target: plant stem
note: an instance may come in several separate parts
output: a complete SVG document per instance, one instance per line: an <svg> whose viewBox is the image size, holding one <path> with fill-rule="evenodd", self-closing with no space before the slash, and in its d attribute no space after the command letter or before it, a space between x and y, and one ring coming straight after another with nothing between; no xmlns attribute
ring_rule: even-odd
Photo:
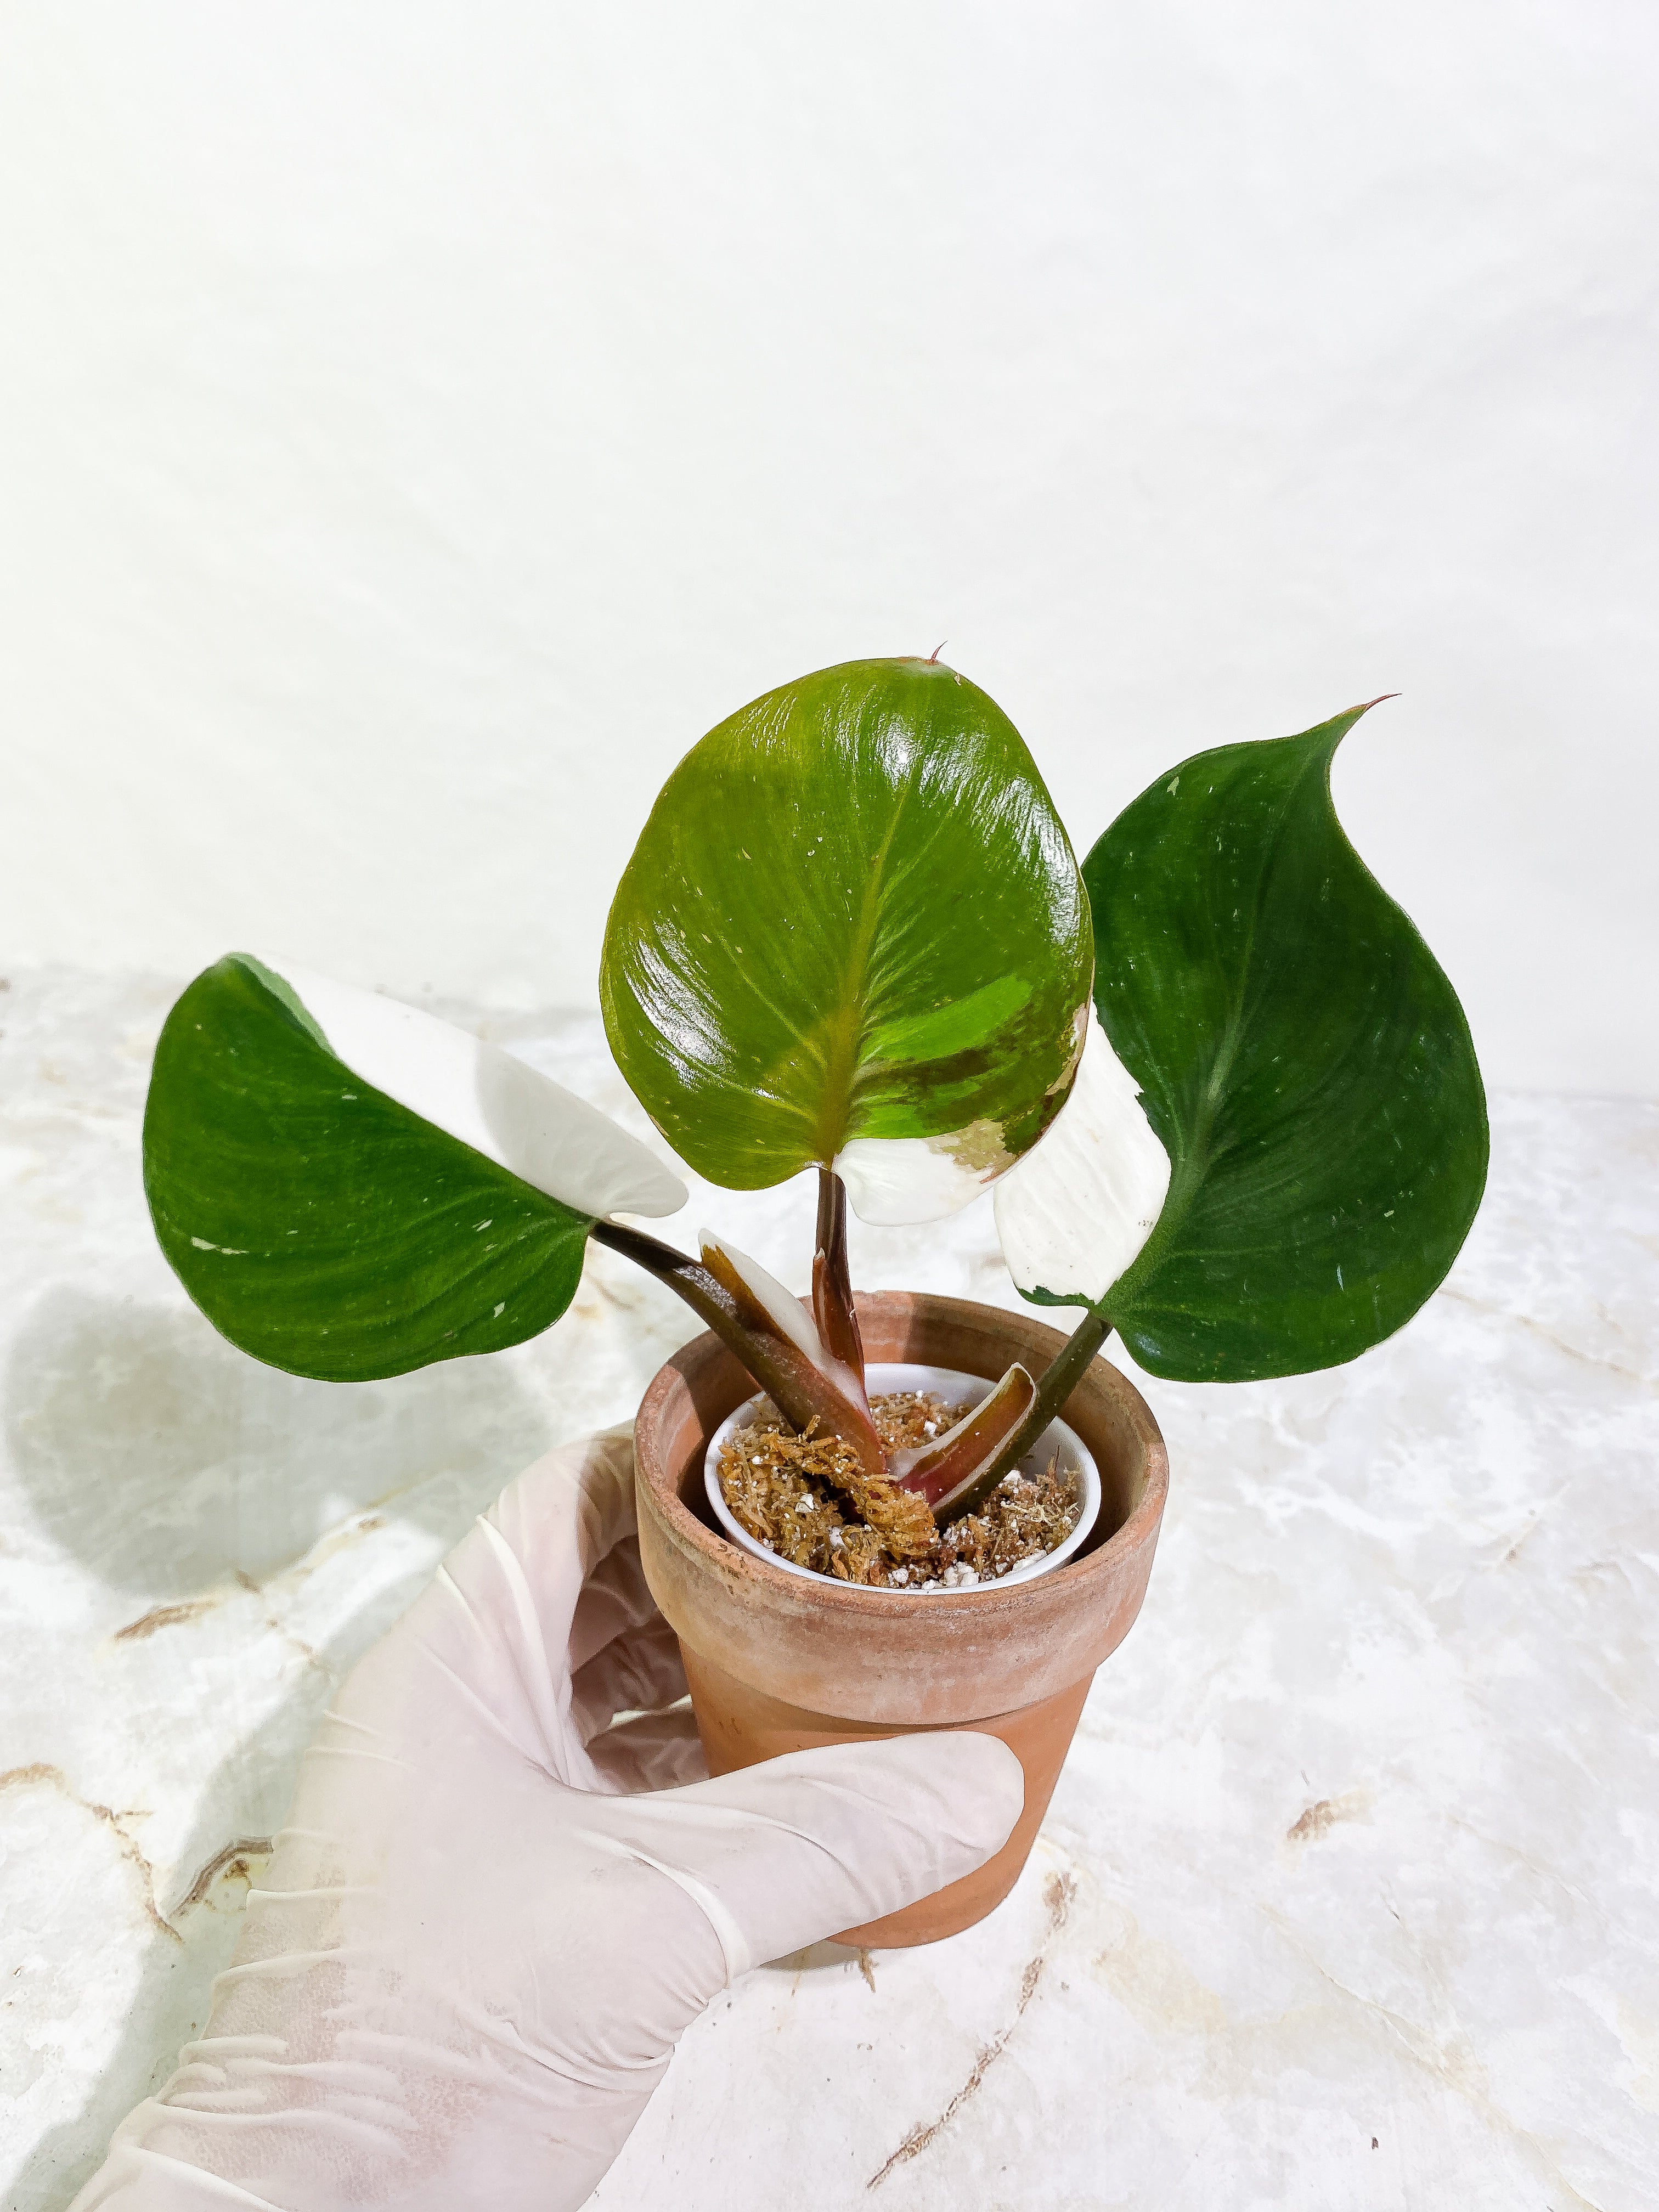
<svg viewBox="0 0 1659 2212"><path fill-rule="evenodd" d="M987 1491L1005 1474L1018 1464L1060 1411L1113 1328L1110 1319L1102 1310L1089 1307L1074 1331L1038 1380L1036 1397L1024 1419L1011 1435L984 1477L983 1486Z"/></svg>
<svg viewBox="0 0 1659 2212"><path fill-rule="evenodd" d="M594 1221L592 1237L631 1260L676 1291L742 1359L750 1333L738 1318L735 1300L701 1262L642 1231L603 1218Z"/></svg>
<svg viewBox="0 0 1659 2212"><path fill-rule="evenodd" d="M716 1333L794 1430L840 1437L854 1446L872 1477L885 1477L885 1462L866 1407L857 1404L793 1344L772 1331L757 1309L748 1310L708 1267L641 1231L600 1218L590 1232L593 1238L641 1266L674 1291Z"/></svg>
<svg viewBox="0 0 1659 2212"><path fill-rule="evenodd" d="M850 1370L861 1394L864 1387L864 1359L861 1337L854 1303L847 1247L845 1186L832 1167L819 1164L816 1248L812 1277L812 1313L825 1353Z"/></svg>

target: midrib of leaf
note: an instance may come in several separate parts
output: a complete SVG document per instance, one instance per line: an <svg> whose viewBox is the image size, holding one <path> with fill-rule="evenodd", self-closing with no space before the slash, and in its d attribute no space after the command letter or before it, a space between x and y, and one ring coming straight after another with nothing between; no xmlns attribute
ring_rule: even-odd
<svg viewBox="0 0 1659 2212"><path fill-rule="evenodd" d="M841 994L827 1028L823 1103L815 1136L815 1160L829 1167L845 1142L851 1118L856 1074L863 1061L870 1027L869 997L870 956L876 933L889 859L903 809L914 789L915 767L896 795L875 860L867 867L859 918Z"/></svg>

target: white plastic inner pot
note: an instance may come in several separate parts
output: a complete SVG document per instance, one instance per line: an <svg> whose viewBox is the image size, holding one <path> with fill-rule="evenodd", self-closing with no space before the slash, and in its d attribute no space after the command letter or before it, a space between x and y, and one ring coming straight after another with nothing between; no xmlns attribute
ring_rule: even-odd
<svg viewBox="0 0 1659 2212"><path fill-rule="evenodd" d="M1074 1474L1081 1503L1078 1523L1055 1549L994 1579L950 1591L860 1585L896 1600L926 1599L939 1595L966 1595L1002 1589L1058 1566L1075 1553L1095 1524L1101 1505L1101 1482L1096 1462L1075 1431L1057 1419L1045 1430L1019 1465L1021 1472L1034 1473L1057 1458L1062 1473ZM709 1503L722 1530L738 1547L787 1573L815 1579L836 1580L779 1556L743 1528L726 1502L718 1474L721 1450L737 1430L748 1425L769 1401L759 1392L739 1406L714 1432L705 1454L705 1486ZM872 1363L866 1370L866 1389L871 1397L901 1392L936 1393L951 1407L966 1409L981 1402L995 1387L989 1380L956 1370L923 1364Z"/></svg>

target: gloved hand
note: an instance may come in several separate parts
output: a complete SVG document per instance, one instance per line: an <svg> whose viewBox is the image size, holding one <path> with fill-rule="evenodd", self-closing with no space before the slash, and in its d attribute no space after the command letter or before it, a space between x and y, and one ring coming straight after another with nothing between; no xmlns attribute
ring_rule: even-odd
<svg viewBox="0 0 1659 2212"><path fill-rule="evenodd" d="M216 1985L210 2023L161 2093L132 2112L71 2212L226 2212L230 2206L301 2212L396 2206L398 2212L556 2212L583 2202L617 2154L663 2074L678 2037L717 1990L750 1966L895 1910L978 1867L1007 1838L1024 1802L1019 1762L994 1738L962 1732L805 1752L709 1781L686 1712L611 1725L617 1712L665 1707L684 1692L677 1645L644 1585L635 1530L630 1440L623 1431L551 1453L517 1480L464 1540L408 1614L359 1664L337 1698L302 1765L294 1806L262 1882L251 1892L235 1961Z"/></svg>

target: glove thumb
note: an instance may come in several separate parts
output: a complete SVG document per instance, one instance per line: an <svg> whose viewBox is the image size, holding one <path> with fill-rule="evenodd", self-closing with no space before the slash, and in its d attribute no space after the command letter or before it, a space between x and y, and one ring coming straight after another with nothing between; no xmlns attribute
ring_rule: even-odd
<svg viewBox="0 0 1659 2212"><path fill-rule="evenodd" d="M1024 1774L1017 1756L995 1737L965 1731L929 1734L792 1753L700 1784L628 1801L631 1847L687 1890L708 1916L725 1959L726 1979L850 1927L890 1914L975 1870L1005 1843L1024 1809Z"/></svg>

